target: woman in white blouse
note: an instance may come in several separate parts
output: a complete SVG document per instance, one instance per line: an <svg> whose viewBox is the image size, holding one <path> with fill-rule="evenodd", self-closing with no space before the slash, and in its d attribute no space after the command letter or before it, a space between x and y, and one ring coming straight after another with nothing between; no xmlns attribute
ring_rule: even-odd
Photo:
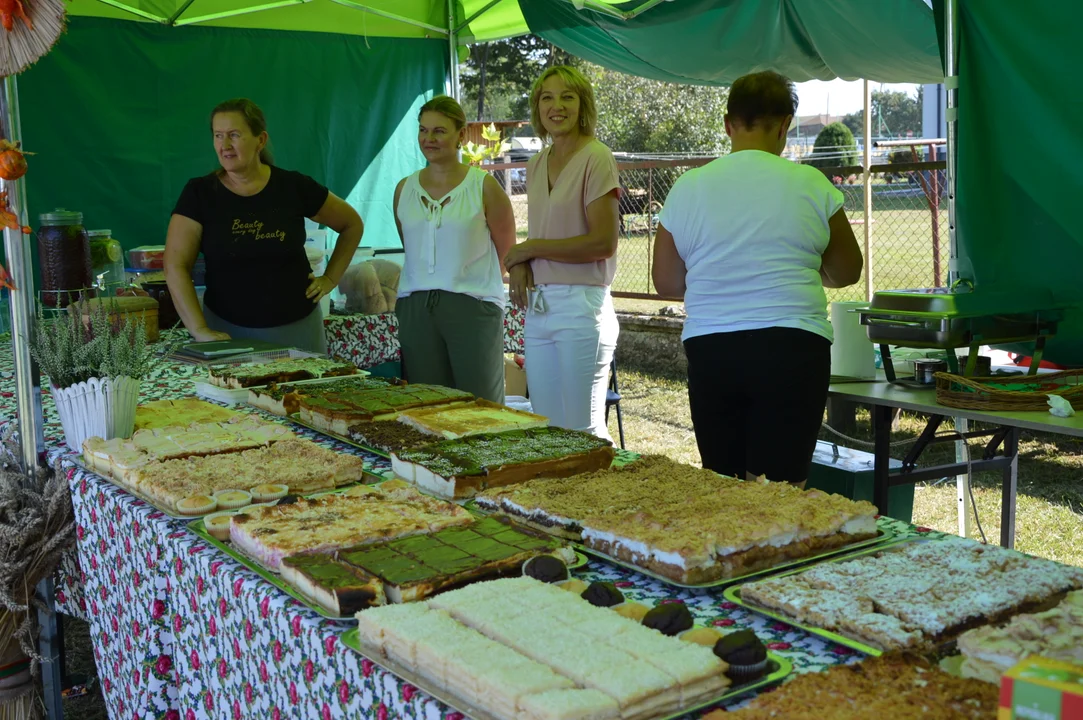
<svg viewBox="0 0 1083 720"><path fill-rule="evenodd" d="M419 145L428 163L425 168L399 182L393 197L396 219L405 254L396 307L404 376L409 382L434 384L460 389L494 402L504 402L503 317L505 304L502 259L515 241L515 219L509 198L490 174L460 162L458 152L465 135L466 115L454 98L439 96L424 104L419 114Z"/></svg>

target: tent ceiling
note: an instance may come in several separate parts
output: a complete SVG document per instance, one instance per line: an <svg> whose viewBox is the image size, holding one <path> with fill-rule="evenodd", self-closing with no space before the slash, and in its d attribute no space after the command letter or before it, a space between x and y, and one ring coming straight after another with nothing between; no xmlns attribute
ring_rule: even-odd
<svg viewBox="0 0 1083 720"><path fill-rule="evenodd" d="M448 24L446 0L70 0L69 11L72 15L100 17L178 25L196 24L223 27L336 33L372 37L445 38ZM456 23L462 42L479 42L504 38L529 32L516 0L456 0ZM472 21L462 28L464 20Z"/></svg>

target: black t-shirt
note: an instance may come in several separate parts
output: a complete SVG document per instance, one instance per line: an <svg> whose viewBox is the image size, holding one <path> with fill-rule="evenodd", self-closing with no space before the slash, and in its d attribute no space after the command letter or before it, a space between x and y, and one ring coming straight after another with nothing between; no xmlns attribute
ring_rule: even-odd
<svg viewBox="0 0 1083 720"><path fill-rule="evenodd" d="M237 195L224 186L217 174L194 178L187 183L173 212L202 224L201 250L206 261L206 291L203 302L218 316L235 325L256 328L279 326L301 320L313 311L315 305L305 295L311 270L304 248L306 237L304 219L316 215L328 198L328 189L309 177L298 172L272 167L268 183L261 192L249 197Z"/></svg>

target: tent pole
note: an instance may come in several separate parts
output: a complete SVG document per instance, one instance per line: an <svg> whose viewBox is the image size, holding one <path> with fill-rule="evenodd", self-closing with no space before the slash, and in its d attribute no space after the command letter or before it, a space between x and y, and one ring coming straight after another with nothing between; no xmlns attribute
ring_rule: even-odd
<svg viewBox="0 0 1083 720"><path fill-rule="evenodd" d="M946 175L949 224L949 270L948 285L952 286L959 277L957 262L958 256L956 208L957 147L958 139L957 117L958 113L958 0L945 0L945 88L947 95L947 104Z"/></svg>
<svg viewBox="0 0 1083 720"><path fill-rule="evenodd" d="M5 228L3 231L7 268L17 289L9 292L12 345L15 367L15 383L22 468L27 475L34 474L44 457L44 442L41 397L38 374L29 352L34 312L34 279L29 236L17 229ZM3 89L0 93L0 120L4 137L13 142L19 142L21 138L17 83L14 75L3 78ZM0 180L0 191L6 192L10 205L17 209L20 225L26 225L28 219L25 186L25 178L14 181Z"/></svg>
<svg viewBox="0 0 1083 720"><path fill-rule="evenodd" d="M458 35L456 31L455 14L455 0L448 0L447 6L448 22L449 66L448 74L449 90L449 95L457 101L460 101L459 71L458 62Z"/></svg>
<svg viewBox="0 0 1083 720"><path fill-rule="evenodd" d="M871 176L871 87L868 79L863 79L864 108L863 131L863 155L862 159L863 173L864 236L865 270L865 289L866 301L871 302L873 298L874 288L874 278L872 258L872 199Z"/></svg>

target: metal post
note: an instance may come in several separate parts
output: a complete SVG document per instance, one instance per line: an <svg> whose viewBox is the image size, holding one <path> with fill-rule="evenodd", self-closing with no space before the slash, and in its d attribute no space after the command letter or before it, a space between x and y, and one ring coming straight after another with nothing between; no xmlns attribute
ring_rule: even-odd
<svg viewBox="0 0 1083 720"><path fill-rule="evenodd" d="M957 498L958 534L962 537L970 537L972 529L972 516L970 510L970 496L971 490L969 473L964 473L956 476ZM957 463L970 463L970 451L966 438L955 440L955 457ZM969 432L969 422L966 418L956 417L954 421L956 432L963 434Z"/></svg>
<svg viewBox="0 0 1083 720"><path fill-rule="evenodd" d="M63 678L63 652L59 618L55 608L55 588L53 576L43 578L37 587L38 597L46 604L47 609L38 609L39 634L38 643L39 652L45 659L42 668L42 679L43 699L46 710L46 717L50 720L62 720L64 715L62 700Z"/></svg>
<svg viewBox="0 0 1083 720"><path fill-rule="evenodd" d="M458 101L460 97L458 55L458 36L456 32L455 13L455 4L454 0L448 0L447 8L448 16L449 70L448 80L449 82L449 95Z"/></svg>
<svg viewBox="0 0 1083 720"><path fill-rule="evenodd" d="M939 196L940 192L939 171L934 168L930 171L929 196L929 205L931 213L932 244L934 277L934 287L940 287L942 279L941 247L939 225ZM930 161L936 162L936 145L929 144Z"/></svg>
<svg viewBox="0 0 1083 720"><path fill-rule="evenodd" d="M3 232L8 271L17 289L10 292L12 343L15 368L15 385L23 471L29 475L36 472L37 466L44 460L44 442L41 397L38 373L29 352L34 310L35 287L29 236L16 229L5 228ZM17 84L15 76L4 77L0 101L0 131L10 142L19 142L21 138ZM0 191L6 192L10 205L17 209L20 225L28 224L26 201L25 180L7 181L0 179Z"/></svg>
<svg viewBox="0 0 1083 720"><path fill-rule="evenodd" d="M945 88L947 95L947 106L946 123L947 127L946 172L947 196L949 220L949 243L952 265L949 271L948 285L953 284L958 277L958 271L954 262L958 256L956 213L956 182L957 166L958 60L958 0L946 0L945 5Z"/></svg>
<svg viewBox="0 0 1083 720"><path fill-rule="evenodd" d="M864 117L863 128L864 142L862 163L863 169L864 232L865 276L865 289L866 301L872 302L874 291L873 264L872 259L872 199L871 176L871 87L867 78L864 82Z"/></svg>

